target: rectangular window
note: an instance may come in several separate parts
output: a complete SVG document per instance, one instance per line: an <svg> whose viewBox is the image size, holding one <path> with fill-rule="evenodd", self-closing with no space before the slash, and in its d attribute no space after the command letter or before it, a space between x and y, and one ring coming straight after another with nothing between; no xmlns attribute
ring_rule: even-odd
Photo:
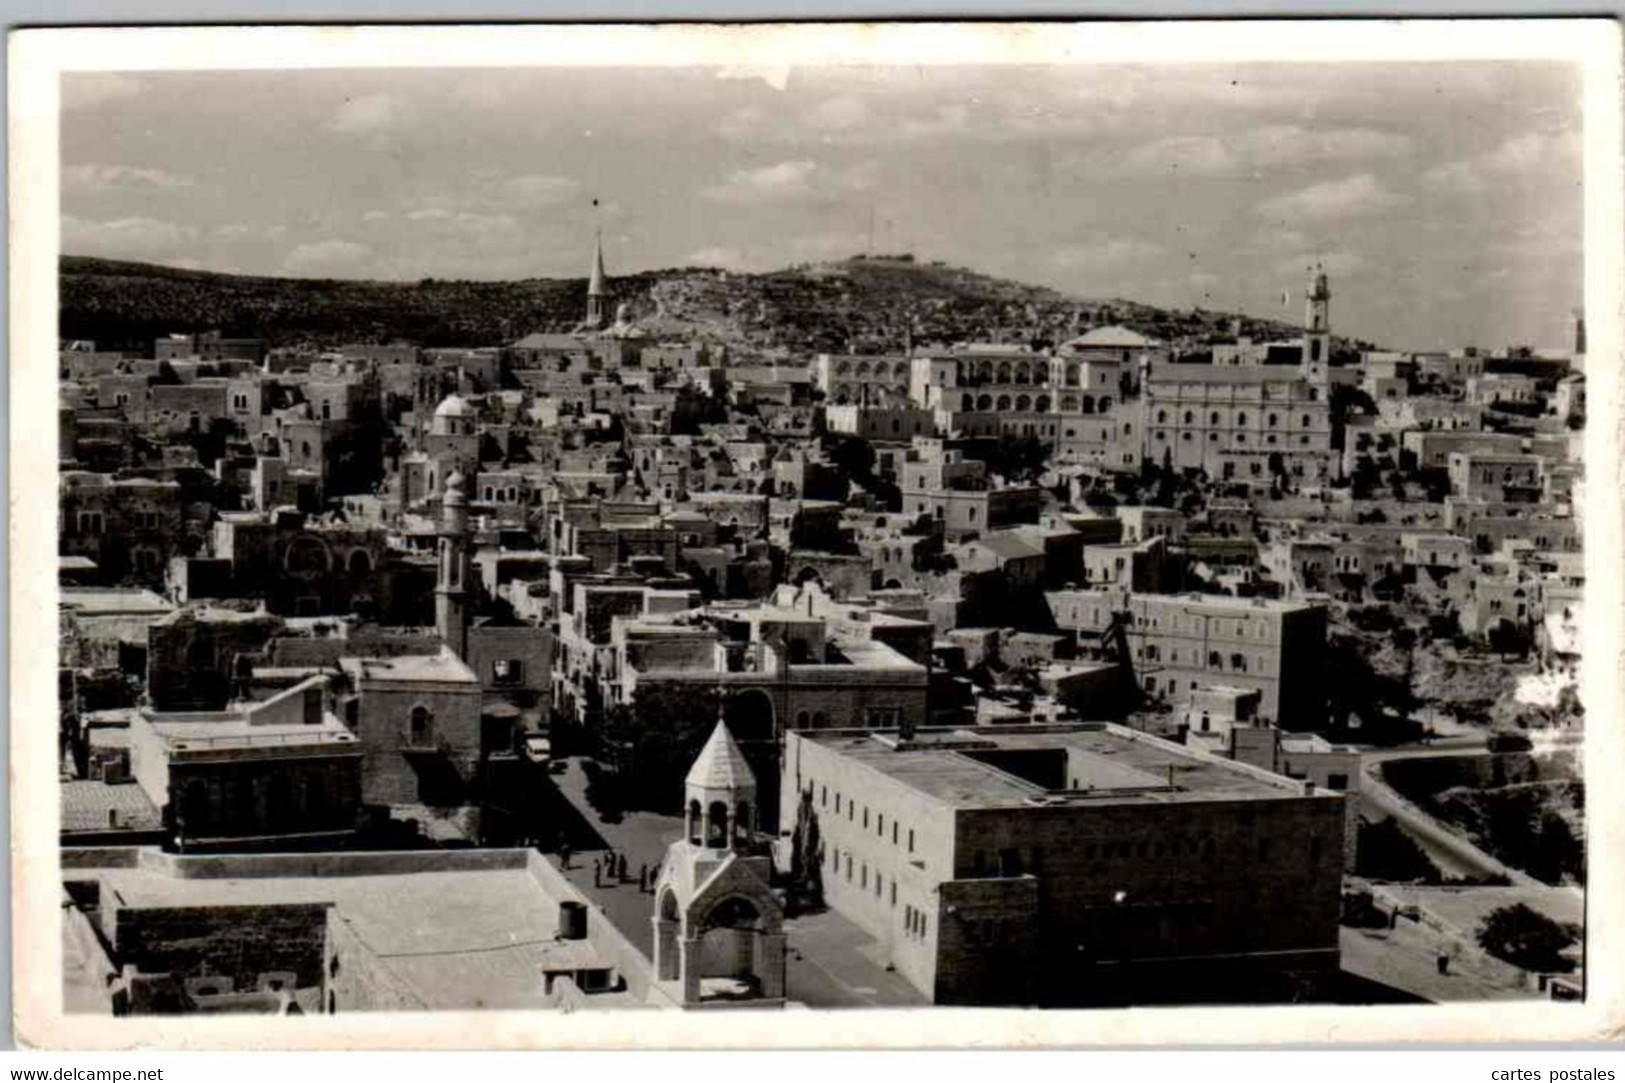
<svg viewBox="0 0 1625 1083"><path fill-rule="evenodd" d="M908 852L913 854L915 845L915 833L913 829L910 829L908 833Z"/></svg>
<svg viewBox="0 0 1625 1083"><path fill-rule="evenodd" d="M877 814L877 836L884 838L884 829L885 823L884 818L884 814Z"/></svg>
<svg viewBox="0 0 1625 1083"><path fill-rule="evenodd" d="M894 820L892 827L892 838L891 840L894 845L898 844L899 838L898 823Z"/></svg>
<svg viewBox="0 0 1625 1083"><path fill-rule="evenodd" d="M867 807L864 807L863 813L862 824L865 830L866 830L869 825L869 811Z"/></svg>
<svg viewBox="0 0 1625 1083"><path fill-rule="evenodd" d="M867 890L868 882L867 866L865 862L860 865L860 887Z"/></svg>
<svg viewBox="0 0 1625 1083"><path fill-rule="evenodd" d="M897 901L897 896L896 883L894 879L890 886L890 905L895 908ZM1314 841L1318 843L1318 839Z"/></svg>
<svg viewBox="0 0 1625 1083"><path fill-rule="evenodd" d="M820 807L827 807L828 797L827 787L820 787Z"/></svg>

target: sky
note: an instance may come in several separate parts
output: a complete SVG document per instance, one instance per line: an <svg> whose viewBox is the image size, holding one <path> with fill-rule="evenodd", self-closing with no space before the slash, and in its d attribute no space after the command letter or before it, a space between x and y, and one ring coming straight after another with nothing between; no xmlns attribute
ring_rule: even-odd
<svg viewBox="0 0 1625 1083"><path fill-rule="evenodd" d="M1399 348L1563 346L1582 293L1581 77L1577 66L1539 62L980 67L801 67L778 73L731 69L422 69L65 74L62 84L62 251L240 273L380 279L584 277L596 228L602 231L609 275L689 264L755 272L863 253L907 253L1078 295L1300 319L1307 267L1321 260L1331 277L1333 331Z"/></svg>

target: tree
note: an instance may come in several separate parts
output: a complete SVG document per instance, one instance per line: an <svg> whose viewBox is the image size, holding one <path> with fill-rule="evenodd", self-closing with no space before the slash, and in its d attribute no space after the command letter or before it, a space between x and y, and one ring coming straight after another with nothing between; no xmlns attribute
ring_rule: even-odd
<svg viewBox="0 0 1625 1083"><path fill-rule="evenodd" d="M1393 882L1436 884L1442 881L1440 870L1414 840L1389 816L1373 823L1360 823L1357 839L1355 865L1356 874L1373 880Z"/></svg>
<svg viewBox="0 0 1625 1083"><path fill-rule="evenodd" d="M823 892L822 871L825 855L817 813L813 803L812 788L810 784L799 796L796 822L793 830L790 885L790 896L799 906L815 909L823 907Z"/></svg>
<svg viewBox="0 0 1625 1083"><path fill-rule="evenodd" d="M681 807L684 777L720 717L721 693L717 686L708 684L691 685L672 682L639 684L630 705L616 708L607 713L602 737L603 753L615 770L614 787L605 787L605 797L618 807L676 813Z"/></svg>
<svg viewBox="0 0 1625 1083"><path fill-rule="evenodd" d="M1491 912L1477 931L1477 943L1489 953L1525 970L1546 973L1566 973L1574 970L1574 961L1561 954L1577 941L1577 931L1574 926L1561 924L1522 903L1517 903Z"/></svg>
<svg viewBox="0 0 1625 1083"><path fill-rule="evenodd" d="M1532 636L1528 629L1520 624L1503 619L1492 625L1488 630L1486 637L1490 650L1500 655L1505 659L1512 655L1520 659L1526 657L1533 644Z"/></svg>

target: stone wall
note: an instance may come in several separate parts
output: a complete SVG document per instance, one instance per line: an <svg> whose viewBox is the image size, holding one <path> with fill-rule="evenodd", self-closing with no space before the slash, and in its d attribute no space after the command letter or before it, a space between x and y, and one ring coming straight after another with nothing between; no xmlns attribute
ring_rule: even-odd
<svg viewBox="0 0 1625 1083"><path fill-rule="evenodd" d="M329 903L249 906L167 907L140 908L115 906L103 908L119 962L149 973L174 972L184 975L209 973L230 976L238 990L252 990L261 974L276 971L295 972L299 988L323 987Z"/></svg>

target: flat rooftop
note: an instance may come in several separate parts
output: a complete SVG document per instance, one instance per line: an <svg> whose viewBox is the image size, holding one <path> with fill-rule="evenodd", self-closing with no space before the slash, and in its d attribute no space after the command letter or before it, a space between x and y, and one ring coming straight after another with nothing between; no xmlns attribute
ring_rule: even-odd
<svg viewBox="0 0 1625 1083"><path fill-rule="evenodd" d="M147 908L329 903L378 960L430 1010L531 1009L550 1007L543 989L542 966L607 965L587 943L556 940L559 905L524 866L368 875L255 876L242 878L178 877L154 868L98 869L105 895L125 906ZM606 994L592 998L606 1007L629 1003L625 994Z"/></svg>
<svg viewBox="0 0 1625 1083"><path fill-rule="evenodd" d="M173 604L152 591L140 588L96 588L64 587L60 589L60 603L72 607L83 615L152 614L166 614L175 609Z"/></svg>
<svg viewBox="0 0 1625 1083"><path fill-rule="evenodd" d="M359 752L358 740L336 716L327 715L321 724L254 724L243 716L230 716L220 719L206 717L191 719L159 716L151 719L152 730L163 738L172 751L195 751L323 745L354 745Z"/></svg>
<svg viewBox="0 0 1625 1083"><path fill-rule="evenodd" d="M436 654L404 655L389 658L369 657L345 657L340 660L341 667L359 679L385 681L424 682L446 682L478 685L478 678L465 664L447 649Z"/></svg>
<svg viewBox="0 0 1625 1083"><path fill-rule="evenodd" d="M1106 723L1078 726L990 727L972 730L921 730L908 742L899 742L897 733L799 732L796 736L831 749L941 803L966 810L1044 804L1158 804L1208 801L1267 800L1302 795L1301 783L1181 748L1168 742ZM1052 790L977 758L1046 751L1064 752L1067 789Z"/></svg>

